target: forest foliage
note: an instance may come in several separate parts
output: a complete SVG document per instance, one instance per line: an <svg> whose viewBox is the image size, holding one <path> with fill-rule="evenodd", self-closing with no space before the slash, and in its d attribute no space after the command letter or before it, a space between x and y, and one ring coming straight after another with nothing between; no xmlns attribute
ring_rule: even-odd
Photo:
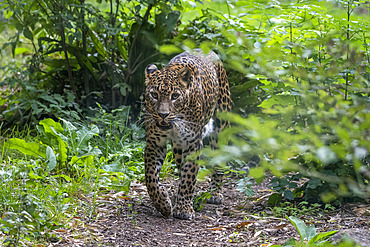
<svg viewBox="0 0 370 247"><path fill-rule="evenodd" d="M137 120L140 111L144 86L144 68L151 62L163 67L176 53L200 47L205 53L213 49L223 61L228 74L234 104L232 113L225 115L233 125L220 136L221 150L215 153L211 150L204 150L205 163L211 165L233 164L233 169L246 166L251 156L257 154L261 159L260 165L250 170L250 176L260 182L266 174L273 177L270 184L275 193L268 200L273 206L285 200L301 200L339 205L344 202L370 198L370 64L370 35L369 2L352 0L324 1L179 1L141 0L137 1L33 0L7 0L0 3L0 120L1 144L0 229L9 235L8 243L46 238L49 232L75 213L73 195L91 192L95 194L110 190L129 190L130 181L143 179L143 132ZM173 172L170 153L162 170L162 176ZM249 177L239 181L244 185L247 195L251 195ZM90 208L89 216L94 217L94 203Z"/></svg>

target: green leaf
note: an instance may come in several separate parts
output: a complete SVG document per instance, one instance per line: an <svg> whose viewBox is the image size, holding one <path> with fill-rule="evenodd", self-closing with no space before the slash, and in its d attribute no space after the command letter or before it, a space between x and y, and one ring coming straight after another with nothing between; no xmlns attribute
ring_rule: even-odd
<svg viewBox="0 0 370 247"><path fill-rule="evenodd" d="M333 231L332 231L320 233L317 234L309 240L308 244L312 244L325 241L326 240L338 232L337 230Z"/></svg>
<svg viewBox="0 0 370 247"><path fill-rule="evenodd" d="M164 54L168 55L177 54L175 53L180 53L182 50L176 46L174 45L163 45L159 47L159 51Z"/></svg>
<svg viewBox="0 0 370 247"><path fill-rule="evenodd" d="M268 198L267 204L271 206L275 206L279 203L281 202L282 198L282 196L281 195L277 193L272 193L274 194L270 195L269 200Z"/></svg>
<svg viewBox="0 0 370 247"><path fill-rule="evenodd" d="M77 59L78 63L81 67L86 68L88 69L95 80L97 81L99 78L95 71L93 66L92 63L88 57L84 56L84 55L81 50L71 46L69 46L68 49L68 51L72 53ZM108 55L104 53L103 56ZM105 59L107 59L106 56Z"/></svg>
<svg viewBox="0 0 370 247"><path fill-rule="evenodd" d="M264 176L264 168L262 167L253 167L255 168L251 168L249 172L250 176L254 178L260 178Z"/></svg>
<svg viewBox="0 0 370 247"><path fill-rule="evenodd" d="M63 121L63 126L65 127L66 131L71 132L75 132L77 129L72 123L64 119L60 119Z"/></svg>
<svg viewBox="0 0 370 247"><path fill-rule="evenodd" d="M24 36L28 39L33 40L33 33L28 29L30 28L26 27L25 28L23 31Z"/></svg>
<svg viewBox="0 0 370 247"><path fill-rule="evenodd" d="M287 189L284 193L284 197L288 199L289 200L294 200L294 196L292 191L288 190Z"/></svg>
<svg viewBox="0 0 370 247"><path fill-rule="evenodd" d="M77 144L76 148L79 149L87 147L88 143L89 140L94 136L98 135L99 133L99 129L96 125L92 125L90 130L85 127L77 131L77 137L76 144Z"/></svg>
<svg viewBox="0 0 370 247"><path fill-rule="evenodd" d="M121 43L118 43L118 49L122 58L125 60L128 60L128 56L127 58L128 53L127 49L125 47L123 42L119 42Z"/></svg>
<svg viewBox="0 0 370 247"><path fill-rule="evenodd" d="M293 216L289 216L291 217L287 217L287 218L294 226L298 232L300 236L301 241L303 241L307 240L307 236L306 229L307 227L305 223L301 220Z"/></svg>
<svg viewBox="0 0 370 247"><path fill-rule="evenodd" d="M59 137L57 140L58 140L58 160L62 163L64 163L67 159L67 143L62 140L63 139Z"/></svg>
<svg viewBox="0 0 370 247"><path fill-rule="evenodd" d="M295 100L294 96L288 95L273 95L272 97L262 102L259 106L260 107L267 109L273 108L273 106L278 105L284 106L293 105L295 104Z"/></svg>
<svg viewBox="0 0 370 247"><path fill-rule="evenodd" d="M23 54L29 52L27 53L32 53L32 50L25 47L17 47L15 50L15 55Z"/></svg>
<svg viewBox="0 0 370 247"><path fill-rule="evenodd" d="M25 140L17 138L12 138L8 140L5 145L5 148L15 149L26 155L30 155L37 158L43 157L41 158L46 158L45 150L44 152L43 150L45 147L45 145L38 143L27 143Z"/></svg>
<svg viewBox="0 0 370 247"><path fill-rule="evenodd" d="M58 160L62 163L64 163L67 159L67 143L62 139L66 139L66 138L62 133L66 132L59 122L55 122L53 119L49 118L43 120L39 122L39 125L43 126L45 135L46 134L50 134L58 143ZM47 143L51 145L53 143Z"/></svg>
<svg viewBox="0 0 370 247"><path fill-rule="evenodd" d="M13 11L6 9L3 14L5 19L8 19L12 17L13 15Z"/></svg>
<svg viewBox="0 0 370 247"><path fill-rule="evenodd" d="M123 167L122 163L110 163L112 164L107 164L103 166L102 167L101 169L107 172L125 172L123 171Z"/></svg>
<svg viewBox="0 0 370 247"><path fill-rule="evenodd" d="M67 182L71 182L73 180L68 176L63 174L60 174L52 176L55 178L62 178L66 180Z"/></svg>
<svg viewBox="0 0 370 247"><path fill-rule="evenodd" d="M72 165L80 163L80 164L83 163L80 157L76 156L73 156L71 159L70 164Z"/></svg>
<svg viewBox="0 0 370 247"><path fill-rule="evenodd" d="M323 185L323 182L319 179L315 178L311 178L307 183L307 188L312 189L317 189L315 188L319 187Z"/></svg>
<svg viewBox="0 0 370 247"><path fill-rule="evenodd" d="M169 13L167 17L165 22L166 24L166 28L165 32L168 33L172 31L175 27L180 15L180 12L176 11L173 11Z"/></svg>
<svg viewBox="0 0 370 247"><path fill-rule="evenodd" d="M285 242L282 246L287 247L292 247L297 246L296 240L294 238L290 238L289 240Z"/></svg>
<svg viewBox="0 0 370 247"><path fill-rule="evenodd" d="M104 58L108 60L109 59L109 55L107 51L105 50L104 46L100 41L93 31L90 29L88 29L88 34L92 41L94 45L94 47L100 55L104 57Z"/></svg>
<svg viewBox="0 0 370 247"><path fill-rule="evenodd" d="M347 130L345 130L345 129L338 126L337 125L336 131L338 135L342 140L343 141L348 145L350 142L350 136Z"/></svg>
<svg viewBox="0 0 370 247"><path fill-rule="evenodd" d="M28 175L29 175L30 178L35 180L39 179L43 179L45 177L41 176L37 175L39 174L35 174L33 170L31 169Z"/></svg>
<svg viewBox="0 0 370 247"><path fill-rule="evenodd" d="M94 156L90 155L85 155L80 157L76 156L73 156L71 159L70 164L72 165L76 164L87 167L87 166L91 165L94 159Z"/></svg>
<svg viewBox="0 0 370 247"><path fill-rule="evenodd" d="M56 134L56 132L64 132L64 130L60 123L59 122L55 122L53 119L49 118L42 120L39 123L39 125L42 125L44 127L45 133L49 133L53 135L54 136L58 137L59 135ZM52 126L53 128L53 129L51 128Z"/></svg>
<svg viewBox="0 0 370 247"><path fill-rule="evenodd" d="M314 225L313 225L306 227L306 232L307 240L310 241L316 234L316 230Z"/></svg>
<svg viewBox="0 0 370 247"><path fill-rule="evenodd" d="M130 178L125 178L121 184L120 185L123 191L124 191L128 192L130 188L131 180Z"/></svg>
<svg viewBox="0 0 370 247"><path fill-rule="evenodd" d="M47 146L46 150L47 164L47 169L49 172L53 170L54 170L55 166L56 168L57 160L55 154L53 150L50 146Z"/></svg>
<svg viewBox="0 0 370 247"><path fill-rule="evenodd" d="M244 190L245 195L248 197L252 197L254 194L254 193L253 189L248 188Z"/></svg>

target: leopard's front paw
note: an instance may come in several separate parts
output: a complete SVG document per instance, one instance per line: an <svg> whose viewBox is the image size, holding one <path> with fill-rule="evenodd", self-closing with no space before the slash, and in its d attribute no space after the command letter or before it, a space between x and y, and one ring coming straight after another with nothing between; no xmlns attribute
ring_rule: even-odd
<svg viewBox="0 0 370 247"><path fill-rule="evenodd" d="M176 218L186 220L191 220L195 218L195 212L192 206L188 206L178 207L174 206L176 207L173 210L173 217Z"/></svg>
<svg viewBox="0 0 370 247"><path fill-rule="evenodd" d="M171 216L172 210L171 204L166 203L162 203L160 204L156 204L155 206L158 211L165 217L166 217L166 218Z"/></svg>
<svg viewBox="0 0 370 247"><path fill-rule="evenodd" d="M160 187L161 191L161 192L158 197L158 193L155 197L152 198L153 203L155 207L164 217L168 217L171 216L172 212L172 205L170 197L168 195L166 190L162 187Z"/></svg>

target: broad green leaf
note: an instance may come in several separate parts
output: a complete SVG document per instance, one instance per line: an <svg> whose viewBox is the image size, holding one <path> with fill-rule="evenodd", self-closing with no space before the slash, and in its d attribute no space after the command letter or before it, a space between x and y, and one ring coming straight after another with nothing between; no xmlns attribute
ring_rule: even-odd
<svg viewBox="0 0 370 247"><path fill-rule="evenodd" d="M40 143L27 143L25 140L17 138L10 138L5 144L5 148L15 149L26 155L30 155L37 158L46 158L45 147L46 146Z"/></svg>
<svg viewBox="0 0 370 247"><path fill-rule="evenodd" d="M63 134L65 130L64 129L59 122L56 122L52 119L50 118L42 120L38 124L44 127L44 132L45 134L49 134L55 138L58 143L58 157L59 162L64 163L67 159L67 143L62 139L66 139L66 138Z"/></svg>
<svg viewBox="0 0 370 247"><path fill-rule="evenodd" d="M212 45L211 42L207 41L205 41L201 43L200 48L203 52L204 54L208 54L211 50L212 49Z"/></svg>
<svg viewBox="0 0 370 247"><path fill-rule="evenodd" d="M70 164L73 165L78 163L82 163L81 158L77 156L73 156L71 159Z"/></svg>
<svg viewBox="0 0 370 247"><path fill-rule="evenodd" d="M92 155L86 155L88 156L83 156L84 161L85 165L85 166L89 166L93 163L94 159L94 156Z"/></svg>
<svg viewBox="0 0 370 247"><path fill-rule="evenodd" d="M305 223L301 220L293 216L289 216L291 217L287 217L287 218L294 226L298 232L300 236L301 241L306 241L308 240L307 237L306 229L307 227Z"/></svg>
<svg viewBox="0 0 370 247"><path fill-rule="evenodd" d="M30 28L26 27L23 32L24 36L28 39L33 40L33 33L28 29Z"/></svg>
<svg viewBox="0 0 370 247"><path fill-rule="evenodd" d="M35 174L33 170L31 169L28 175L29 175L30 178L35 180L39 179L43 179L45 177L41 176L37 175L39 174Z"/></svg>
<svg viewBox="0 0 370 247"><path fill-rule="evenodd" d="M59 137L58 140L58 160L62 163L66 162L67 160L67 156L68 158L67 154L68 150L67 149L67 143L62 140L63 139Z"/></svg>
<svg viewBox="0 0 370 247"><path fill-rule="evenodd" d="M122 95L125 96L127 95L127 92L130 92L130 86L127 84L123 84L119 86L119 89Z"/></svg>
<svg viewBox="0 0 370 247"><path fill-rule="evenodd" d="M55 122L53 119L49 118L46 119L42 120L39 123L39 125L42 125L44 127L45 133L49 133L53 135L54 136L58 137L58 135L54 132L58 132L61 133L65 131L59 122ZM54 128L52 130L51 126L52 127Z"/></svg>
<svg viewBox="0 0 370 247"><path fill-rule="evenodd" d="M89 153L85 153L84 156L90 156L88 155L95 156L99 156L103 153L102 152L98 147L94 147L87 152Z"/></svg>
<svg viewBox="0 0 370 247"><path fill-rule="evenodd" d="M164 54L168 55L177 54L175 53L180 53L182 50L176 46L174 45L163 45L159 47L159 51Z"/></svg>
<svg viewBox="0 0 370 247"><path fill-rule="evenodd" d="M77 148L84 148L88 145L88 141L94 136L99 134L99 129L96 125L92 125L90 130L85 127L77 131L77 141L76 139L77 144Z"/></svg>
<svg viewBox="0 0 370 247"><path fill-rule="evenodd" d="M57 164L57 162L55 154L53 150L50 146L47 146L46 151L47 165L47 169L49 172L55 169L55 168Z"/></svg>
<svg viewBox="0 0 370 247"><path fill-rule="evenodd" d="M288 95L273 95L272 97L262 102L262 103L258 106L266 109L270 109L274 107L272 106L279 105L284 106L293 105L295 104L295 100L294 96Z"/></svg>
<svg viewBox="0 0 370 247"><path fill-rule="evenodd" d="M131 180L130 178L125 178L121 184L120 183L120 187L123 189L121 190L128 192L130 188Z"/></svg>
<svg viewBox="0 0 370 247"><path fill-rule="evenodd" d="M71 160L70 164L72 165L77 164L84 166L88 166L91 165L94 159L94 156L90 155L86 155L88 156L80 156L82 157L74 156L72 157Z"/></svg>
<svg viewBox="0 0 370 247"><path fill-rule="evenodd" d="M249 93L248 89L249 90L254 87L261 83L260 82L260 81L253 79L252 79L240 85L236 85L234 86L230 89L232 93L232 94L239 93L239 94L242 93L246 92L246 90Z"/></svg>
<svg viewBox="0 0 370 247"><path fill-rule="evenodd" d="M12 17L13 15L13 11L9 10L10 9L5 9L4 13L3 14L5 19L8 19Z"/></svg>
<svg viewBox="0 0 370 247"><path fill-rule="evenodd" d="M191 40L185 40L184 39L183 44L182 46L184 50L194 50L192 49L196 48L196 44Z"/></svg>
<svg viewBox="0 0 370 247"><path fill-rule="evenodd" d="M336 231L331 231L327 232L319 233L314 236L310 239L308 243L311 244L322 242L326 240L338 232L338 230L334 230Z"/></svg>
<svg viewBox="0 0 370 247"><path fill-rule="evenodd" d="M282 199L282 195L278 193L272 193L274 194L270 195L269 200L268 198L267 204L271 206L275 206L280 203L281 203Z"/></svg>
<svg viewBox="0 0 370 247"><path fill-rule="evenodd" d="M165 32L167 33L171 32L174 28L179 18L180 14L180 12L176 11L172 11L174 12L170 12L165 20L166 27Z"/></svg>
<svg viewBox="0 0 370 247"><path fill-rule="evenodd" d="M63 121L64 129L65 127L66 131L71 132L75 132L77 129L72 123L64 119L60 119Z"/></svg>
<svg viewBox="0 0 370 247"><path fill-rule="evenodd" d="M88 30L88 34L92 41L94 45L94 47L100 55L104 57L104 58L108 60L109 59L109 55L104 46L100 41L93 30L89 29Z"/></svg>
<svg viewBox="0 0 370 247"><path fill-rule="evenodd" d="M316 188L321 186L323 185L323 181L319 179L315 178L311 178L308 182L307 184L307 188L312 189L316 189Z"/></svg>
<svg viewBox="0 0 370 247"><path fill-rule="evenodd" d="M122 163L110 163L112 164L103 165L101 169L107 172L123 172L123 167Z"/></svg>
<svg viewBox="0 0 370 247"><path fill-rule="evenodd" d="M128 56L127 58L128 53L127 49L125 47L123 42L119 42L121 43L118 43L118 48L121 56L124 60L128 60Z"/></svg>
<svg viewBox="0 0 370 247"><path fill-rule="evenodd" d="M253 167L255 168L251 168L249 172L249 175L254 178L260 178L264 176L264 168L262 167Z"/></svg>
<svg viewBox="0 0 370 247"><path fill-rule="evenodd" d="M17 47L15 50L15 55L17 55L26 53L30 53L33 51L31 50L26 47Z"/></svg>
<svg viewBox="0 0 370 247"><path fill-rule="evenodd" d="M288 199L289 200L294 200L294 196L292 191L288 190L287 189L284 193L284 197Z"/></svg>
<svg viewBox="0 0 370 247"><path fill-rule="evenodd" d="M306 232L307 240L310 241L316 234L316 230L314 225L309 225L311 226L306 227Z"/></svg>
<svg viewBox="0 0 370 247"><path fill-rule="evenodd" d="M84 68L88 69L91 74L95 80L96 82L99 78L98 75L97 75L91 62L90 63L90 59L83 54L82 50L72 46L68 46L68 52L69 52L75 56L79 65ZM97 48L96 46L95 48Z"/></svg>

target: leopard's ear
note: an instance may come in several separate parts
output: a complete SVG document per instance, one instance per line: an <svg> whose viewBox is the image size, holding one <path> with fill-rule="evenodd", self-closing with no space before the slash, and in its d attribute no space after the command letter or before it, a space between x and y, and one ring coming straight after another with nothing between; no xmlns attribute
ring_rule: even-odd
<svg viewBox="0 0 370 247"><path fill-rule="evenodd" d="M187 67L182 68L179 72L179 76L181 84L186 88L188 88L193 78L192 71Z"/></svg>
<svg viewBox="0 0 370 247"><path fill-rule="evenodd" d="M151 64L150 64L146 67L145 72L145 76L147 80L146 81L148 80L153 72L158 70L159 69L155 66L157 65Z"/></svg>

